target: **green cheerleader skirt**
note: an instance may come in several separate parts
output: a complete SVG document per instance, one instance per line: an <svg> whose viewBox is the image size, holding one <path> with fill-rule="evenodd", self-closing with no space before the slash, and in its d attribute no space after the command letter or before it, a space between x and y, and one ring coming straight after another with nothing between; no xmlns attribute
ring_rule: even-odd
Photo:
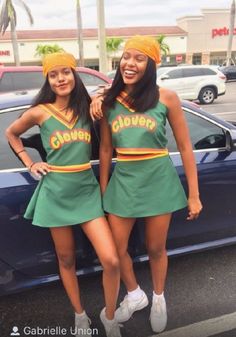
<svg viewBox="0 0 236 337"><path fill-rule="evenodd" d="M169 156L161 157L147 160L133 161L117 161L116 165L104 195L103 200L104 211L123 217L133 217L131 218L153 216L163 214L171 213L187 206L187 201L185 193L176 170Z"/></svg>
<svg viewBox="0 0 236 337"><path fill-rule="evenodd" d="M80 172L64 173L50 172L41 179L34 193L26 210L24 217L28 219L32 219L32 224L43 227L56 227L79 224L99 217L104 216L101 199L100 188L98 183L91 169Z"/></svg>

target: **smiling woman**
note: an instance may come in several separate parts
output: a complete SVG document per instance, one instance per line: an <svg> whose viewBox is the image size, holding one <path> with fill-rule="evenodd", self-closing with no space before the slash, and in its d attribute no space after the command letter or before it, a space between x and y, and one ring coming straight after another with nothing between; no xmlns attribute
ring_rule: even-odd
<svg viewBox="0 0 236 337"><path fill-rule="evenodd" d="M178 97L174 92L158 87L156 83L156 65L160 63L160 48L157 42L153 37L141 36L135 36L127 41L112 86L104 92L101 106L104 114L100 122L101 131L100 156L100 182L104 208L109 214L108 218L110 223L120 259L122 279L127 289L127 294L116 312L116 317L119 322L124 322L130 319L134 312L142 309L148 305L148 300L147 296L137 283L128 249L129 238L137 218L145 218L145 241L150 263L153 286L153 293L150 319L152 330L159 333L165 329L167 322L167 313L164 292L168 261L166 249L166 240L172 213L188 206L188 213L187 220L197 219L202 208L199 193L197 171L186 121ZM166 126L168 120L170 124L179 150L182 158L188 185L188 201L170 157L167 147ZM110 179L108 174L114 148L117 154L117 163ZM92 109L99 105L96 99L91 108L94 119L101 110Z"/></svg>
<svg viewBox="0 0 236 337"><path fill-rule="evenodd" d="M121 337L118 322L114 319L114 315L119 285L119 275L118 258L112 236L102 208L100 189L91 167L90 161L91 151L91 122L89 114L89 108L90 98L80 78L76 73L76 61L73 55L66 53L54 53L46 56L43 60L43 73L45 77L45 81L32 106L8 127L6 134L11 146L31 173L37 176L40 180L25 212L25 218L32 220L33 225L49 228L54 244L58 260L60 275L66 291L75 312L75 326L77 330L82 329L90 330L91 322L83 308L80 297L80 291L76 275L75 246L72 225L80 224L81 228L92 244L104 269L104 275L103 279L105 302L106 306L101 313L101 319L106 331L107 335L111 336L111 329L116 337ZM39 125L41 138L46 155L46 161L34 162L24 147L20 135L35 125ZM91 331L86 335L91 337Z"/></svg>

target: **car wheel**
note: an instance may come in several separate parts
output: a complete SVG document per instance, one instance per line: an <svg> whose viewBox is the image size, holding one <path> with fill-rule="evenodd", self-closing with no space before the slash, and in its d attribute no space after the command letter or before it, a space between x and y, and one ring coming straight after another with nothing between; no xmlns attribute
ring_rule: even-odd
<svg viewBox="0 0 236 337"><path fill-rule="evenodd" d="M199 99L200 103L205 104L212 104L215 98L215 90L213 88L209 87L204 87L206 88L201 89L201 91L200 91L198 99Z"/></svg>

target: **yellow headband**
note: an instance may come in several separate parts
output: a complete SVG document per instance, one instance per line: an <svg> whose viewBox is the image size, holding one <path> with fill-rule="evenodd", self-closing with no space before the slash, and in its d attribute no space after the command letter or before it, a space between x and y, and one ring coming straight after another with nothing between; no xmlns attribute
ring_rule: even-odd
<svg viewBox="0 0 236 337"><path fill-rule="evenodd" d="M124 50L125 51L128 49L135 49L143 53L149 57L153 60L158 64L161 62L160 48L158 43L153 37L147 36L142 36L138 35L131 38L127 41L125 45Z"/></svg>
<svg viewBox="0 0 236 337"><path fill-rule="evenodd" d="M73 55L69 53L61 52L62 53L57 52L59 53L54 53L48 54L44 57L42 62L43 68L43 75L46 77L48 73L53 67L58 66L64 66L69 67L75 69L76 67L76 61Z"/></svg>

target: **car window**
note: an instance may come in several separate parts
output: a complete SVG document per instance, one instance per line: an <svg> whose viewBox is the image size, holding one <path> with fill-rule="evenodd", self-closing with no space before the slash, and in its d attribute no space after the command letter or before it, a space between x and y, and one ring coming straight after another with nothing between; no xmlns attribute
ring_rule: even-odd
<svg viewBox="0 0 236 337"><path fill-rule="evenodd" d="M183 69L184 78L185 77L189 77L200 76L204 75L204 73L203 68L185 68L187 69Z"/></svg>
<svg viewBox="0 0 236 337"><path fill-rule="evenodd" d="M224 130L218 126L210 122L199 116L193 114L185 110L185 115L189 128L192 145L195 150L211 148L224 148L226 145L226 138ZM174 152L178 151L176 143L171 129L168 122L167 125L167 130L168 148L170 152Z"/></svg>
<svg viewBox="0 0 236 337"><path fill-rule="evenodd" d="M93 74L91 74L83 72L79 72L79 75L82 81L85 86L97 86L106 84L108 83L104 80Z"/></svg>
<svg viewBox="0 0 236 337"><path fill-rule="evenodd" d="M8 126L26 110L24 109L15 109L15 110L8 112L0 113L0 166L0 170L4 169L17 168L23 168L24 166L11 149L5 136L5 131ZM35 134L39 133L39 127L35 126L23 134L22 137L27 138L32 136ZM35 149L27 148L31 157L33 161L41 161L39 154Z"/></svg>
<svg viewBox="0 0 236 337"><path fill-rule="evenodd" d="M164 73L169 69L165 67L161 67L157 69L156 73L157 77L158 77Z"/></svg>
<svg viewBox="0 0 236 337"><path fill-rule="evenodd" d="M212 70L214 69L207 68L203 68L203 74L206 75L216 75L217 74L216 71Z"/></svg>
<svg viewBox="0 0 236 337"><path fill-rule="evenodd" d="M6 112L0 112L0 159L0 170L7 169L20 168L25 167L11 149L5 136L5 131L8 126L23 113L26 109L16 109ZM40 131L38 126L34 126L34 127L26 131L21 137L26 148L33 161L37 161L46 160L44 152L41 147ZM92 139L92 148L91 159L94 160L99 158L99 123L94 123L91 129ZM41 157L38 151L35 147L41 150Z"/></svg>
<svg viewBox="0 0 236 337"><path fill-rule="evenodd" d="M40 88L43 84L45 80L45 78L42 73L41 71L39 72L23 72L25 73L15 72L13 75L15 90L28 89L35 89Z"/></svg>
<svg viewBox="0 0 236 337"><path fill-rule="evenodd" d="M2 76L2 77L0 81L0 92L4 92L11 91L13 88L13 81L12 74L10 73L4 73Z"/></svg>
<svg viewBox="0 0 236 337"><path fill-rule="evenodd" d="M0 92L4 92L16 90L33 89L40 88L43 84L45 79L41 71L39 72L31 71L33 72L9 72L3 73L3 75L0 84Z"/></svg>
<svg viewBox="0 0 236 337"><path fill-rule="evenodd" d="M176 70L172 70L167 73L167 75L168 75L170 79L182 78L183 77L183 73L182 69L174 69Z"/></svg>

